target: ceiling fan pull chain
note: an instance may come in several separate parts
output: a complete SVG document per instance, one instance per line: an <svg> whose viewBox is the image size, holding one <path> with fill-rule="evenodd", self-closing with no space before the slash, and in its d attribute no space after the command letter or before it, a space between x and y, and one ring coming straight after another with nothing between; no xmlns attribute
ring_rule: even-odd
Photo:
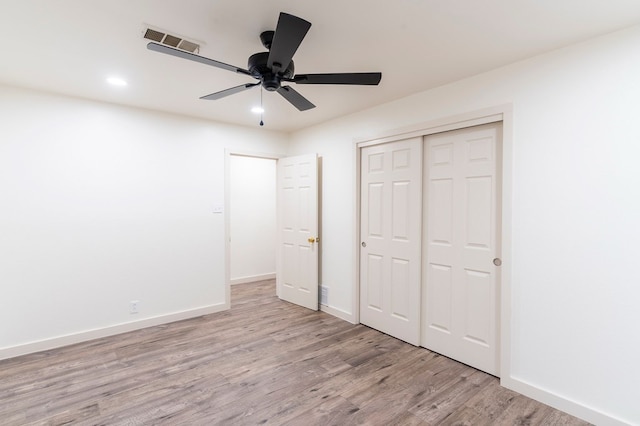
<svg viewBox="0 0 640 426"><path fill-rule="evenodd" d="M262 126L264 125L263 118L264 111L263 102L263 88L261 85L260 92L261 102L260 106L261 110L261 117L260 126Z"/></svg>

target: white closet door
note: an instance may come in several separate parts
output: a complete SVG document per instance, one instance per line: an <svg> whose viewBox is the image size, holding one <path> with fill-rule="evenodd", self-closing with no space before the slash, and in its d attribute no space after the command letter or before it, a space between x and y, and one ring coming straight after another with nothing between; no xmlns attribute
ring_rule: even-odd
<svg viewBox="0 0 640 426"><path fill-rule="evenodd" d="M363 148L361 152L361 236L360 259L360 322L415 345L420 344L421 215L421 204L422 137Z"/></svg>
<svg viewBox="0 0 640 426"><path fill-rule="evenodd" d="M499 255L499 177L497 172L500 156L501 124L495 123L425 137L425 195L424 278L425 282L424 303L425 308L422 329L422 345L430 349L492 374L499 375L499 341L498 322L499 296L498 285Z"/></svg>

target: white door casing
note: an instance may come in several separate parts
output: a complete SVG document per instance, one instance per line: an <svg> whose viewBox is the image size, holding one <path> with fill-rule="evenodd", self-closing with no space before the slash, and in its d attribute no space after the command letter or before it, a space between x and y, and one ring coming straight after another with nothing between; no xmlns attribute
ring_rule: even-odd
<svg viewBox="0 0 640 426"><path fill-rule="evenodd" d="M318 170L317 153L279 159L277 167L278 227L278 240L276 280L278 295L283 300L300 305L313 310L318 310L318 256L319 252L318 219Z"/></svg>
<svg viewBox="0 0 640 426"><path fill-rule="evenodd" d="M361 148L361 195L360 300L360 322L415 345L420 344L421 234L422 137Z"/></svg>
<svg viewBox="0 0 640 426"><path fill-rule="evenodd" d="M425 210L423 278L424 284L423 301L422 346L494 375L499 375L499 271L500 255L500 177L501 123L494 123L485 125L425 136L424 165Z"/></svg>

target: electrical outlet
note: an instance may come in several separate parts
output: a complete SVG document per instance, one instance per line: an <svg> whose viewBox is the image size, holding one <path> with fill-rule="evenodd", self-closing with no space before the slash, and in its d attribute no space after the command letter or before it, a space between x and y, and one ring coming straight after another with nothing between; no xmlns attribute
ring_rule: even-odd
<svg viewBox="0 0 640 426"><path fill-rule="evenodd" d="M141 303L137 300L134 300L130 301L130 314L137 314L139 311L139 303Z"/></svg>

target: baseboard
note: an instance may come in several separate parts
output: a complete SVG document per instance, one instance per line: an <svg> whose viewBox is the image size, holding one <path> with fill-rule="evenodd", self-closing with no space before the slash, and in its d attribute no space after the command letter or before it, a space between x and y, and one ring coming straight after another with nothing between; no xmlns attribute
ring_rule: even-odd
<svg viewBox="0 0 640 426"><path fill-rule="evenodd" d="M336 317L344 320L352 324L357 324L353 315L347 312L331 306L321 304L319 305L321 311Z"/></svg>
<svg viewBox="0 0 640 426"><path fill-rule="evenodd" d="M215 313L229 309L229 306L225 303L206 306L190 310L177 312L120 324L103 328L90 330L53 338L0 349L0 360L57 348L96 339L115 335L150 327L173 322Z"/></svg>
<svg viewBox="0 0 640 426"><path fill-rule="evenodd" d="M601 426L629 426L633 424L579 403L550 391L533 385L523 380L511 377L502 377L500 384L505 387L514 391L572 415L593 424Z"/></svg>
<svg viewBox="0 0 640 426"><path fill-rule="evenodd" d="M276 278L276 273L269 273L265 274L243 277L230 279L230 283L231 285L248 283L253 282L262 281Z"/></svg>

